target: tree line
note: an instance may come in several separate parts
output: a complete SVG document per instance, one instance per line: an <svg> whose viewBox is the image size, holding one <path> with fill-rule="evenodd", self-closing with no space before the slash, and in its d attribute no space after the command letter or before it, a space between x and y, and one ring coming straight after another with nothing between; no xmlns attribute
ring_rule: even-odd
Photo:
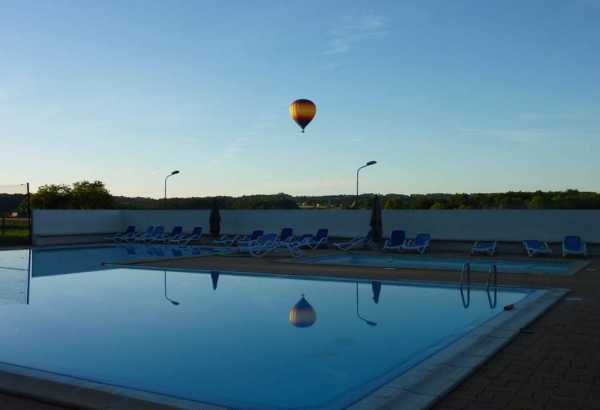
<svg viewBox="0 0 600 410"><path fill-rule="evenodd" d="M370 208L375 194L361 194L358 199L353 195L293 196L283 193L271 195L249 195L237 197L228 196L173 198L167 200L141 197L112 196L102 181L81 181L70 185L43 185L31 197L31 204L33 209L210 209L216 203L220 209L297 209L306 208L327 209ZM600 193L574 190L560 191L512 192L498 193L448 194L442 193L406 195L398 194L379 195L384 209L600 209ZM26 196L19 194L0 194L0 213L5 214L16 211L22 214L26 212Z"/></svg>

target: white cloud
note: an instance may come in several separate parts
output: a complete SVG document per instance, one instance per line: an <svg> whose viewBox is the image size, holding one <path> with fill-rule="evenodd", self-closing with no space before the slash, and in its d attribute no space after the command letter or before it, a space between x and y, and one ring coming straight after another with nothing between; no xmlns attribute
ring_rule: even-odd
<svg viewBox="0 0 600 410"><path fill-rule="evenodd" d="M545 130L539 129L481 129L461 128L458 133L467 137L473 137L500 140L507 142L521 144L539 144L550 138L555 136Z"/></svg>
<svg viewBox="0 0 600 410"><path fill-rule="evenodd" d="M523 113L520 117L525 120L541 121L562 120L571 121L575 120L579 120L586 117L585 113L579 112L572 112L552 113L548 113L532 112L530 113Z"/></svg>
<svg viewBox="0 0 600 410"><path fill-rule="evenodd" d="M350 52L354 46L366 39L372 38L386 34L388 30L388 23L384 17L376 15L367 15L365 16L347 16L339 21L335 28L330 33L331 37L328 43L327 48L324 53L328 55L333 55L344 54Z"/></svg>

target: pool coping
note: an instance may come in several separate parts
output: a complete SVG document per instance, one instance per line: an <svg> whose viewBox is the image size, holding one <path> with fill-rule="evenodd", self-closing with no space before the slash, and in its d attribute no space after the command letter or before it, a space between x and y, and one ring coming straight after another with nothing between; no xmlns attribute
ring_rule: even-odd
<svg viewBox="0 0 600 410"><path fill-rule="evenodd" d="M154 409L224 410L228 408L207 403L183 399L162 394L128 388L49 372L0 362L0 392L34 399L45 403L83 409L105 409L116 410L133 408Z"/></svg>
<svg viewBox="0 0 600 410"><path fill-rule="evenodd" d="M347 408L355 410L379 408L418 409L428 408L443 397L518 335L520 331L543 314L568 293L568 289L555 288L551 289L534 289L522 300L514 304L514 310L504 311L470 331L390 382L380 387ZM136 404L144 408L171 408L216 410L227 408L221 406L89 380L0 362L0 392L32 398L45 402L80 408L126 409ZM219 271L224 274L246 275L315 280L354 281L358 279L321 276L302 276L264 272ZM406 280L384 280L395 284L457 287L455 282ZM111 264L113 268L145 269L164 270L160 268L140 265ZM205 273L211 272L206 269L170 269L166 270ZM470 288L485 288L485 284L472 283ZM504 288L520 289L514 286L498 286Z"/></svg>
<svg viewBox="0 0 600 410"><path fill-rule="evenodd" d="M416 269L452 271L452 269L417 267L400 267L392 266L388 267L379 265L355 265L348 263L337 263L333 262L329 263L319 260L332 256L354 255L361 256L383 256L401 259L419 260L420 259L433 260L441 258L431 255L398 254L388 253L383 253L374 255L362 252L347 252L342 254L338 253L316 256L305 256L298 258L283 258L278 261L282 263L316 266L337 266L341 267L354 266L395 270L414 270ZM452 256L443 256L442 258L448 260L491 263L502 262L516 262L537 260L541 263L570 263L571 265L565 274L551 274L540 272L502 272L505 273L519 275L544 276L561 277L570 277L575 275L590 265L591 260L569 260L554 258L548 260L527 258L515 259L494 256L485 258L480 255L475 256L467 255L466 257ZM484 271L476 271L478 272L485 273Z"/></svg>
<svg viewBox="0 0 600 410"><path fill-rule="evenodd" d="M515 338L520 332L537 319L569 293L570 289L558 288L534 290L529 296L514 304L514 309L507 311L505 310L493 318L469 332L450 345L421 362L414 367L347 408L353 410L363 410L379 408L394 409L428 409L441 399Z"/></svg>

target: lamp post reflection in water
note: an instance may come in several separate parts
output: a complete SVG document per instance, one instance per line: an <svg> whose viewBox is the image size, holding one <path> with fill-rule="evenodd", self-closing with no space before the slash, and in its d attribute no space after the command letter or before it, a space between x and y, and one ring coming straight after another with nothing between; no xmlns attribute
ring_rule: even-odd
<svg viewBox="0 0 600 410"><path fill-rule="evenodd" d="M373 300L375 304L378 304L379 302L381 290L382 287L381 282L377 281L372 281L371 284L373 295Z"/></svg>
<svg viewBox="0 0 600 410"><path fill-rule="evenodd" d="M164 274L164 298L172 304L172 305L177 306L180 304L179 302L172 299L168 297L167 290L167 272L165 269Z"/></svg>
<svg viewBox="0 0 600 410"><path fill-rule="evenodd" d="M219 272L217 271L211 271L211 273L210 273L213 290L216 290L218 285L219 276Z"/></svg>
<svg viewBox="0 0 600 410"><path fill-rule="evenodd" d="M359 286L358 288L359 283L357 281L356 283L356 314L359 319L363 321L367 324L371 326L377 326L377 322L371 321L361 316L359 310Z"/></svg>
<svg viewBox="0 0 600 410"><path fill-rule="evenodd" d="M30 297L31 279L32 275L31 271L32 261L32 249L30 248L28 252L28 257L27 255L28 260L27 271L27 281L26 300L26 304L29 305L30 301Z"/></svg>

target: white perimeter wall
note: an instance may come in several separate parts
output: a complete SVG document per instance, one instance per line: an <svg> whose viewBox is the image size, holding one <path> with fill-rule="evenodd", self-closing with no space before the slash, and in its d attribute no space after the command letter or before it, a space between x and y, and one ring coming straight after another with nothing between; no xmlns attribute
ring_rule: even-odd
<svg viewBox="0 0 600 410"><path fill-rule="evenodd" d="M102 234L120 231L123 225L123 217L121 211L115 210L33 210L33 236L54 236L65 235Z"/></svg>
<svg viewBox="0 0 600 410"><path fill-rule="evenodd" d="M577 234L589 242L600 242L600 210L385 210L383 214L384 232L387 236L392 229L404 229L410 237L419 232L430 232L435 240L461 240L492 239L504 241L519 241L526 238L533 238L550 241L560 241L566 234ZM209 210L167 210L161 211L137 210L35 210L34 215L34 236L53 236L81 234L102 234L124 230L127 225L136 225L139 231L150 225L163 225L168 229L175 225L183 225L187 232L195 226L203 226L208 233ZM370 210L222 210L221 231L225 233L247 233L254 229L263 229L267 232L278 232L284 226L292 227L297 234L313 232L322 227L329 228L331 236L349 237L367 233L370 216Z"/></svg>

